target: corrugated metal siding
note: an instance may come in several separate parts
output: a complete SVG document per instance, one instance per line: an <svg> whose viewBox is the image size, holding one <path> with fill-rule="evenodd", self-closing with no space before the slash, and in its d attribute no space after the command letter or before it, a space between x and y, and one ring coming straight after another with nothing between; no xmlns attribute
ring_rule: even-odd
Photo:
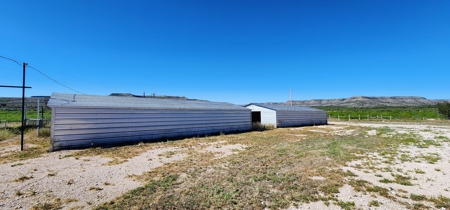
<svg viewBox="0 0 450 210"><path fill-rule="evenodd" d="M250 109L253 111L260 111L261 113L261 124L270 124L276 127L276 112L273 110L272 110L258 106L254 105L250 105L246 107Z"/></svg>
<svg viewBox="0 0 450 210"><path fill-rule="evenodd" d="M327 124L327 113L324 111L288 111L278 110L276 116L277 114L277 127L288 127L292 126L313 125L322 125Z"/></svg>
<svg viewBox="0 0 450 210"><path fill-rule="evenodd" d="M52 129L51 140L52 150L89 147L92 146L104 146L118 144L133 143L158 139L204 135L212 134L222 132L235 132L251 130L251 114L249 109L231 110L186 110L142 109L94 108L58 107L53 107L52 118Z"/></svg>

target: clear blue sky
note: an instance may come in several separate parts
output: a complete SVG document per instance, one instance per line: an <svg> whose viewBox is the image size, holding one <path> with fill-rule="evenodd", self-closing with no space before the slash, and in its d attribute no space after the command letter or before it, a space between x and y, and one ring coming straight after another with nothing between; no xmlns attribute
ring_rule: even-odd
<svg viewBox="0 0 450 210"><path fill-rule="evenodd" d="M295 1L231 0L177 1L163 0L159 1L61 0L27 0L0 0L0 55L22 62L27 62L53 79L82 93L100 95L108 95L114 92L140 94L175 95L214 101L225 101L240 104L252 102L277 102L289 100L289 89L293 90L293 100L341 98L355 96L421 96L432 99L450 98L450 0L425 0L322 1L313 0ZM49 95L53 92L76 93L27 68L27 85L33 88L26 91L26 96ZM0 85L22 85L22 67L8 60L0 59ZM0 88L0 96L21 96L21 89Z"/></svg>

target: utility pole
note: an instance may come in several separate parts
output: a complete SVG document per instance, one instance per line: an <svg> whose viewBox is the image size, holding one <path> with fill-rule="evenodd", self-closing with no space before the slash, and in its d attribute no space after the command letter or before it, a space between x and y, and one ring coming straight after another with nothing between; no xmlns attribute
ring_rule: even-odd
<svg viewBox="0 0 450 210"><path fill-rule="evenodd" d="M290 89L290 106L294 105L292 103L292 89Z"/></svg>
<svg viewBox="0 0 450 210"><path fill-rule="evenodd" d="M21 151L23 151L23 139L24 135L25 119L24 120L25 115L24 113L25 107L25 81L26 67L27 63L23 63L23 77L22 94L22 118L21 135Z"/></svg>
<svg viewBox="0 0 450 210"><path fill-rule="evenodd" d="M37 137L39 137L40 124L41 120L40 118L39 120L40 108L40 98L38 98L37 101Z"/></svg>

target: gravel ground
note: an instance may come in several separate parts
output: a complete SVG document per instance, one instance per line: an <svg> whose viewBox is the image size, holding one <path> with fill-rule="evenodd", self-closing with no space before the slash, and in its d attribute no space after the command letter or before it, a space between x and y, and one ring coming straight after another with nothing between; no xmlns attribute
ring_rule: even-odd
<svg viewBox="0 0 450 210"><path fill-rule="evenodd" d="M181 160L186 156L181 152L175 152L182 150L179 148L164 148L160 149L150 150L139 156L134 157L121 164L115 165L107 165L107 163L113 159L94 156L95 157L83 157L78 159L69 156L73 151L59 151L46 154L41 157L25 161L16 162L0 165L0 209L29 209L35 206L41 206L46 203L54 203L55 199L59 199L63 204L63 209L89 209L103 202L109 201L132 189L133 189L145 184L128 177L131 175L139 175L154 168L161 166L166 163ZM211 145L202 151L207 152L214 152L217 158L221 158L236 153L236 150L243 149L245 145ZM160 154L175 150L174 154L169 157ZM23 178L23 182L18 180Z"/></svg>
<svg viewBox="0 0 450 210"><path fill-rule="evenodd" d="M346 122L331 122L331 124L338 125L344 125L361 126L373 128L389 127L398 133L417 134L425 140L433 140L440 144L440 146L434 146L432 145L427 148L419 148L415 146L402 146L399 150L399 154L395 157L393 163L386 163L386 158L377 153L368 154L366 159L351 162L341 169L350 171L356 174L357 178L370 182L375 186L379 186L389 190L389 194L395 197L395 201L381 196L377 193L368 193L356 192L351 185L345 184L339 191L337 198L345 202L354 202L356 209L407 209L417 203L421 203L429 209L436 209L433 203L422 201L414 201L410 199L411 194L419 195L423 195L429 198L440 196L450 197L450 143L443 140L438 140L437 136L444 136L450 139L450 126L436 125L425 125L401 123L392 124L388 123L368 123ZM289 209L342 209L334 204L326 205L321 201L312 203L302 204L297 207L292 207ZM397 174L411 177L411 186L407 186L395 183L383 183L379 181L385 178L390 180L394 180L393 174ZM428 155L439 157L438 161L434 163L430 163L421 157ZM369 130L367 135L376 135L376 130ZM389 168L391 171L373 169L368 166L384 169ZM402 155L407 158L411 158L411 161L402 161ZM369 205L372 201L377 201L379 206ZM337 125L335 132L342 132Z"/></svg>

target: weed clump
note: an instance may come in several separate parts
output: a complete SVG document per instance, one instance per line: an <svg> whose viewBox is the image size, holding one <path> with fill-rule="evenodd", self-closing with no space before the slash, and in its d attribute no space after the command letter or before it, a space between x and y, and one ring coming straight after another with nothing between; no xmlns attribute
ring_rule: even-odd
<svg viewBox="0 0 450 210"><path fill-rule="evenodd" d="M378 201L377 200L373 200L369 202L369 206L373 206L378 207L380 205Z"/></svg>
<svg viewBox="0 0 450 210"><path fill-rule="evenodd" d="M252 130L255 131L260 131L271 130L275 128L276 127L272 124L266 124L256 123L252 123Z"/></svg>

